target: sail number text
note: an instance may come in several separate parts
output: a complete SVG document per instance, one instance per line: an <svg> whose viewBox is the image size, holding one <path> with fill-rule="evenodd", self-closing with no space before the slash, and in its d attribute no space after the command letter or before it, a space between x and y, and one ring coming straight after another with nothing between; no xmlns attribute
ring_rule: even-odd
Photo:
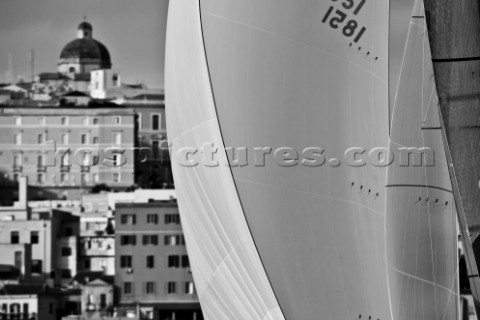
<svg viewBox="0 0 480 320"><path fill-rule="evenodd" d="M357 31L358 26L358 22L354 19L350 19L346 21L347 17L351 10L353 15L357 15L365 4L366 0L361 0L357 3L353 0L345 0L341 2L342 10L337 9L333 6L329 7L322 20L323 23L328 23L331 28L335 29L342 28L342 32L346 37L350 37L355 36L353 40L356 44L359 41L366 30L366 27L362 27ZM333 2L337 2L339 0L332 0Z"/></svg>

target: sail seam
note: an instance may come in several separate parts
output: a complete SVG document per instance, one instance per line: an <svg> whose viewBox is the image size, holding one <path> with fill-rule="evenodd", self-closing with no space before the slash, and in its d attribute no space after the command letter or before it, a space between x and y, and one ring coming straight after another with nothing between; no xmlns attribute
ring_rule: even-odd
<svg viewBox="0 0 480 320"><path fill-rule="evenodd" d="M454 291L442 285L425 279L400 270L390 264L388 264L389 268L401 274L411 278L431 285L442 289L449 292L454 295L459 297L459 293L457 293Z"/></svg>

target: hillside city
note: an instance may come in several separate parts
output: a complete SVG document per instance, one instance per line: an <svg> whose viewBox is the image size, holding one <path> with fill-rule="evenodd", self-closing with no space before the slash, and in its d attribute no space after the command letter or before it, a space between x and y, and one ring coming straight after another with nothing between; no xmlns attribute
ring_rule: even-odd
<svg viewBox="0 0 480 320"><path fill-rule="evenodd" d="M94 27L84 20L78 25L76 38L66 44L60 53L56 70L40 73L29 82L14 80L0 84L0 173L0 319L82 320L105 319L126 319L203 320L185 245L170 165L165 120L164 90L148 88L145 84L123 84L121 74L112 67L109 50L94 37Z"/></svg>

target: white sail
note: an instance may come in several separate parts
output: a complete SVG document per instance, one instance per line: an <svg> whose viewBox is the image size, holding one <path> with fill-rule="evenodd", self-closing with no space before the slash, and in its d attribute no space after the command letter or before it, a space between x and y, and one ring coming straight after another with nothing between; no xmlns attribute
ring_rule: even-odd
<svg viewBox="0 0 480 320"><path fill-rule="evenodd" d="M388 167L387 208L388 260L393 318L399 320L422 319L458 319L459 307L457 240L457 223L451 183L445 156L438 113L438 100L422 1L417 0L412 15L399 84L393 109L390 146L397 159ZM405 163L405 156L401 159L399 148L415 147L409 164ZM413 157L420 159L422 151L426 156L422 166L415 166ZM432 152L419 150L428 147Z"/></svg>
<svg viewBox="0 0 480 320"><path fill-rule="evenodd" d="M167 125L172 144L172 163L180 210L196 285L206 319L303 319L383 319L392 319L387 274L385 214L386 169L376 155L375 148L387 148L388 142L388 1L374 0L311 1L307 0L241 0L175 0L170 2L166 54ZM249 157L247 166L228 166L224 147L247 148ZM219 150L214 157L221 165L215 166L206 147L202 156L201 146L213 144ZM283 146L292 150L290 162L282 158ZM323 155L313 155L307 148L324 149ZM259 160L256 148L267 150Z"/></svg>

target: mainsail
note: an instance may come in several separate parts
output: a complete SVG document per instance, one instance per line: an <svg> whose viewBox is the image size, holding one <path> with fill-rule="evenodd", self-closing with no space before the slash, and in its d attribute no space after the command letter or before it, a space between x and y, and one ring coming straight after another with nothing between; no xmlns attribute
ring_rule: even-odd
<svg viewBox="0 0 480 320"><path fill-rule="evenodd" d="M449 161L452 181L462 234L462 238L466 252L466 258L472 292L475 299L477 314L480 314L480 283L477 265L480 260L480 215L478 211L480 207L480 191L479 187L480 171L480 154L479 150L480 134L480 3L474 0L458 1L436 0L438 1L425 0L425 8L436 82L439 98L441 124L445 134L444 141L447 148L447 160Z"/></svg>
<svg viewBox="0 0 480 320"><path fill-rule="evenodd" d="M388 146L388 0L353 0L331 1L287 0L264 1L252 0L176 0L170 2L166 54L167 125L172 143L172 163L180 210L193 272L204 314L207 319L303 319L392 319L386 260L385 199L386 167L377 155ZM228 156L225 147L237 148L235 158L247 150L248 164Z"/></svg>
<svg viewBox="0 0 480 320"><path fill-rule="evenodd" d="M400 78L392 115L390 147L396 158L388 168L387 201L387 248L393 319L457 319L459 312L457 241L457 228L455 206L446 157L443 145L437 106L438 102L422 0L417 0L412 15Z"/></svg>

